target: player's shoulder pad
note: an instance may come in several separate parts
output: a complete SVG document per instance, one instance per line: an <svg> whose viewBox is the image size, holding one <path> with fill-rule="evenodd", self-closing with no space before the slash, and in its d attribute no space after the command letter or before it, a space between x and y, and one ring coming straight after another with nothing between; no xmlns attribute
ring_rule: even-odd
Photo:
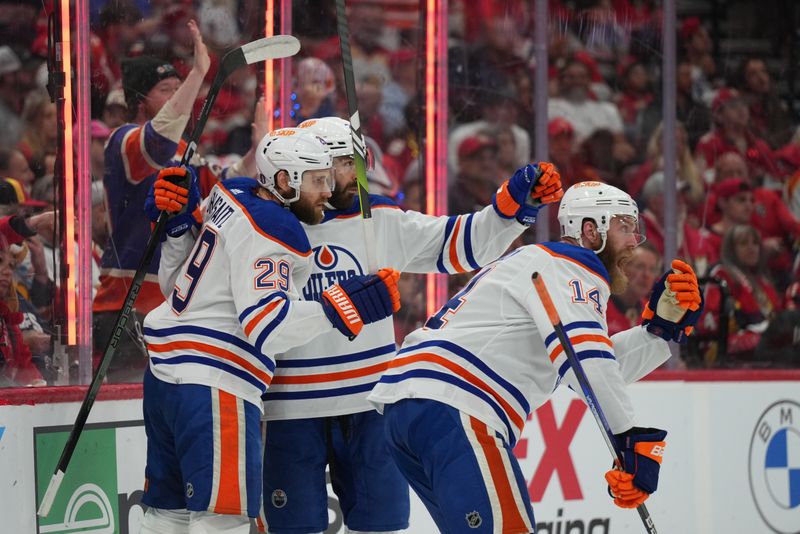
<svg viewBox="0 0 800 534"><path fill-rule="evenodd" d="M349 208L341 210L326 210L323 223L333 219L350 217L360 213L360 201L358 196L356 195L352 204ZM397 203L391 198L379 195L371 194L369 196L371 209L382 208L393 208L400 209Z"/></svg>
<svg viewBox="0 0 800 534"><path fill-rule="evenodd" d="M310 255L311 247L304 229L298 218L289 210L285 209L277 202L258 197L256 193L257 189L261 185L254 179L245 177L229 179L218 183L216 186L226 193L229 198L240 207L244 215L256 231L267 238L277 241L301 255Z"/></svg>
<svg viewBox="0 0 800 534"><path fill-rule="evenodd" d="M594 251L575 245L569 243L557 242L547 242L535 245L553 257L574 263L603 279L610 285L610 276L605 266Z"/></svg>
<svg viewBox="0 0 800 534"><path fill-rule="evenodd" d="M115 142L119 143L124 137L128 132L141 126L133 123L125 123L112 130L108 138L107 145Z"/></svg>

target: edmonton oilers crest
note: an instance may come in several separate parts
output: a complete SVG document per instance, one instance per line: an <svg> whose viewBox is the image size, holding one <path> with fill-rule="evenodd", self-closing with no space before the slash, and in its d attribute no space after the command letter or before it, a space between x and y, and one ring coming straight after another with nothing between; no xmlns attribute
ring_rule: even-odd
<svg viewBox="0 0 800 534"><path fill-rule="evenodd" d="M312 249L313 271L306 285L303 289L303 296L305 300L319 300L321 293L331 286L341 282L353 276L365 274L364 270L359 262L351 252L342 246L326 244L317 246Z"/></svg>
<svg viewBox="0 0 800 534"><path fill-rule="evenodd" d="M782 534L800 533L800 403L788 400L783 400L774 403L764 411L755 426L751 440L749 459L749 476L751 492L761 518L772 531Z"/></svg>

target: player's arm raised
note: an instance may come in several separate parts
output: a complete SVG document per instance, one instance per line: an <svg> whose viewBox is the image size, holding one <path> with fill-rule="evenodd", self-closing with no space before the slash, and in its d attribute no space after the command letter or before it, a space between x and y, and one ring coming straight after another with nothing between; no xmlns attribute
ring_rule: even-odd
<svg viewBox="0 0 800 534"><path fill-rule="evenodd" d="M602 282L580 267L573 267L566 263L553 261L548 268L537 267L548 274L548 289L556 306L566 333L572 344L596 396L596 402L601 406L616 440L616 447L623 459L622 470L611 469L605 476L616 505L625 508L634 508L643 503L657 488L660 466L665 446L666 430L636 426L632 404L615 355L613 342L608 336L604 317L606 300L597 293L592 297L593 288ZM530 312L542 336L549 359L557 370L560 380L576 392L586 401L580 386L538 295L531 288L521 302ZM530 277L530 273L523 273L523 277ZM576 290L581 292L576 299Z"/></svg>
<svg viewBox="0 0 800 534"><path fill-rule="evenodd" d="M379 262L404 272L425 273L429 272L458 273L476 270L497 259L535 220L540 209L559 200L563 194L560 175L551 163L543 162L522 167L497 190L491 205L477 212L462 215L437 217L410 211L376 209L376 222L379 226Z"/></svg>
<svg viewBox="0 0 800 534"><path fill-rule="evenodd" d="M191 168L177 167L169 167L161 170L145 201L144 211L154 225L163 209L170 214L162 238L161 256L158 273L160 288L166 299L172 293L177 275L195 244L195 231L202 223L199 188L196 175Z"/></svg>
<svg viewBox="0 0 800 534"><path fill-rule="evenodd" d="M703 307L703 297L695 274L691 266L680 260L674 260L671 265L672 269L664 274L653 286L650 298L642 316L643 320L641 325L616 334L612 337L624 379L628 384L637 381L657 368L670 357L668 341L684 343L702 313Z"/></svg>

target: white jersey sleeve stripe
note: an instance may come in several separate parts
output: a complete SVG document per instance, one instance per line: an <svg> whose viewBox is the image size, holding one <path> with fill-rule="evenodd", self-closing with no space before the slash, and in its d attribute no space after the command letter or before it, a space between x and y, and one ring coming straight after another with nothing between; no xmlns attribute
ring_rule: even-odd
<svg viewBox="0 0 800 534"><path fill-rule="evenodd" d="M239 322L244 326L245 319L254 312L259 309L263 307L271 301L276 298L281 297L285 299L289 299L285 292L279 291L275 291L257 302L257 303L245 309L239 316Z"/></svg>
<svg viewBox="0 0 800 534"><path fill-rule="evenodd" d="M597 350L584 350L576 353L579 361L581 361L592 358L598 358L615 360L615 355L607 351ZM571 368L569 361L565 358L563 363L560 366L558 370L559 378L563 378L564 374Z"/></svg>
<svg viewBox="0 0 800 534"><path fill-rule="evenodd" d="M315 358L310 358L282 359L277 361L276 367L284 369L295 368L318 367L323 367L355 362L368 359L387 354L394 353L396 346L392 343L387 345L373 349L347 354L343 354L338 356Z"/></svg>
<svg viewBox="0 0 800 534"><path fill-rule="evenodd" d="M379 383L384 384L392 384L411 379L430 379L448 383L473 395L479 398L482 402L491 407L494 412L504 425L511 447L515 444L516 438L521 432L522 426L515 427L509 420L509 416L498 403L496 398L482 389L459 377L447 372L442 372L429 369L421 369L417 368L398 374L386 374L381 378Z"/></svg>
<svg viewBox="0 0 800 534"><path fill-rule="evenodd" d="M230 334L198 326L177 326L159 329L145 326L144 331L148 345L155 342L148 338L167 339L161 342L192 340L202 342L208 342L224 346L230 351L238 352L241 357L249 356L254 358L270 372L274 372L275 366L273 360L263 355L243 340Z"/></svg>
<svg viewBox="0 0 800 534"><path fill-rule="evenodd" d="M589 342L608 346L613 349L613 344L607 336L600 334L576 334L568 337L576 352L578 351L577 346ZM560 342L555 345L553 349L548 351L551 362L555 362L564 352L564 348Z"/></svg>
<svg viewBox="0 0 800 534"><path fill-rule="evenodd" d="M469 351L451 342L439 339L435 340L427 341L403 348L397 354L398 359L411 352L418 352L419 350L434 347L443 349L455 356L463 359L471 365L475 367L492 380L508 392L517 402L526 415L530 411L530 407L524 395L508 381L503 378L478 357Z"/></svg>

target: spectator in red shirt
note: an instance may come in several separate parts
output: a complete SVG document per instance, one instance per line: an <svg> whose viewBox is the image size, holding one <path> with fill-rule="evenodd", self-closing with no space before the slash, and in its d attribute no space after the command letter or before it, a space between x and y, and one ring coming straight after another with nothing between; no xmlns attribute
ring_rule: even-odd
<svg viewBox="0 0 800 534"><path fill-rule="evenodd" d="M715 179L718 183L730 178L741 178L751 186L753 195L753 212L749 222L757 229L762 237L768 263L768 270L779 288L785 288L791 281L790 276L796 244L800 238L800 221L794 215L783 200L779 192L768 188L756 186L747 174L747 165L738 153L726 153L716 163ZM717 196L713 186L706 197L705 212L701 215L705 221L704 226L712 226L719 222L721 215L717 205Z"/></svg>
<svg viewBox="0 0 800 534"><path fill-rule="evenodd" d="M786 103L780 99L773 89L772 80L765 61L759 57L748 57L741 62L738 75L739 79L739 88L750 112L750 128L753 133L766 141L772 149L776 149L788 143L793 133L792 120Z"/></svg>
<svg viewBox="0 0 800 534"><path fill-rule="evenodd" d="M727 152L736 152L744 157L748 165L750 175L758 177L778 177L780 173L773 159L772 151L767 143L750 131L750 120L749 109L739 93L735 89L723 88L716 93L712 103L712 114L715 126L712 131L702 137L696 146L696 156L698 167L703 173L712 168L719 157Z"/></svg>
<svg viewBox="0 0 800 534"><path fill-rule="evenodd" d="M728 337L728 355L740 360L747 360L751 358L770 319L783 310L782 300L775 288L764 274L765 254L758 231L753 226L736 224L727 229L722 242L721 263L712 270L711 275L726 282L731 297L734 301L734 321ZM720 308L719 291L712 284L706 294L706 309L711 313ZM699 323L719 327L712 321L704 321Z"/></svg>
<svg viewBox="0 0 800 534"><path fill-rule="evenodd" d="M677 218L679 231L678 236L678 250L677 255L692 265L696 273L701 276L705 273L710 265L717 261L719 253L719 247L714 248L707 234L696 229L687 222L686 197L685 199L686 183L678 182L677 204L678 212ZM663 195L664 191L664 177L662 172L657 172L652 175L645 184L642 193L642 200L645 206L640 218L640 223L644 226L648 242L652 243L663 257L664 251L664 231L663 227L664 215Z"/></svg>
<svg viewBox="0 0 800 534"><path fill-rule="evenodd" d="M641 315L654 283L661 273L661 256L657 248L650 241L646 241L634 249L632 257L625 266L624 270L628 280L628 285L624 293L612 295L608 303L606 315L609 335L631 328L641 323Z"/></svg>

